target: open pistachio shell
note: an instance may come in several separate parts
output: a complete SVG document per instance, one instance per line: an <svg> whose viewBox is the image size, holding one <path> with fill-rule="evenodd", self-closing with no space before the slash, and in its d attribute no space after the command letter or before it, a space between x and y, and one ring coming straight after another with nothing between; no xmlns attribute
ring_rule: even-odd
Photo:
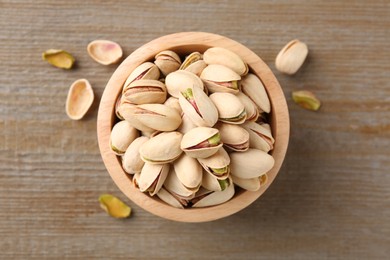
<svg viewBox="0 0 390 260"><path fill-rule="evenodd" d="M160 131L172 131L177 129L180 125L182 121L179 113L174 109L165 105L159 104L142 104L144 105L139 105L134 109L132 111L136 120L137 120L144 125L150 128ZM127 119L127 118L123 115Z"/></svg>
<svg viewBox="0 0 390 260"><path fill-rule="evenodd" d="M199 60L189 65L185 70L186 71L190 72L198 76L199 77L204 69L208 66L207 65L203 60Z"/></svg>
<svg viewBox="0 0 390 260"><path fill-rule="evenodd" d="M258 177L272 169L274 165L274 158L270 155L263 151L256 149L250 149L245 152L234 152L230 154L231 164L230 163L231 169L231 175L233 175L243 179L248 179Z"/></svg>
<svg viewBox="0 0 390 260"><path fill-rule="evenodd" d="M177 176L176 172L172 167L171 169L166 180L165 179L164 185L165 189L175 196L184 199L192 199L197 191L199 190L199 186L195 188L189 188L184 185Z"/></svg>
<svg viewBox="0 0 390 260"><path fill-rule="evenodd" d="M191 206L195 208L199 207L203 207L212 206L216 205L221 204L229 200L233 197L235 192L234 185L229 185L225 190L221 191L217 191L207 194Z"/></svg>
<svg viewBox="0 0 390 260"><path fill-rule="evenodd" d="M178 132L164 132L153 137L146 142L140 147L140 151L141 159L146 162L155 164L159 164L171 162L178 158L181 155L182 151L180 148L180 143L182 139L182 134Z"/></svg>
<svg viewBox="0 0 390 260"><path fill-rule="evenodd" d="M141 172L144 162L141 158L139 152L140 147L147 141L149 140L149 138L144 136L142 136L137 138L130 144L125 153L123 156L122 166L125 171L126 172L130 174Z"/></svg>
<svg viewBox="0 0 390 260"><path fill-rule="evenodd" d="M110 141L110 145L111 149L115 154L119 155L123 155L131 143L139 136L139 132L133 127L132 127L130 123L126 121L121 121L114 125L114 126L111 132Z"/></svg>
<svg viewBox="0 0 390 260"><path fill-rule="evenodd" d="M220 147L218 151L216 153L209 157L205 158L198 158L199 162L206 171L214 175L217 179L221 180L225 179L229 176L230 170L230 158L228 154L224 149L225 148Z"/></svg>
<svg viewBox="0 0 390 260"><path fill-rule="evenodd" d="M180 58L175 52L168 50L158 53L155 57L155 63L159 68L163 75L167 75L172 72L178 70L181 64L181 62Z"/></svg>
<svg viewBox="0 0 390 260"><path fill-rule="evenodd" d="M185 59L181 65L179 69L181 70L185 70L188 66L200 60L202 60L202 54L201 54L198 52L194 52L190 54L185 58Z"/></svg>
<svg viewBox="0 0 390 260"><path fill-rule="evenodd" d="M87 47L88 55L89 53L90 57L100 64L107 65L115 63L119 61L123 54L122 47L121 49L120 45L112 41L104 40L97 40L90 42Z"/></svg>
<svg viewBox="0 0 390 260"><path fill-rule="evenodd" d="M110 194L103 194L99 196L100 207L105 211L111 216L117 218L126 218L130 216L131 212L131 208L128 206L126 204L116 197Z"/></svg>
<svg viewBox="0 0 390 260"><path fill-rule="evenodd" d="M225 93L219 92L221 93L214 93L210 95L210 98L214 104L218 111L219 121L232 124L241 124L245 121L246 117L246 113L244 105L241 102L238 97L230 93Z"/></svg>
<svg viewBox="0 0 390 260"><path fill-rule="evenodd" d="M211 127L218 121L218 111L216 107L210 98L199 88L193 87L194 88L189 88L180 93L179 100L180 105L183 111L192 121L192 122L198 126Z"/></svg>
<svg viewBox="0 0 390 260"><path fill-rule="evenodd" d="M219 179L215 177L216 176L206 171L203 171L202 184L203 187L209 190L214 191L221 191L226 189L231 183L230 184L231 179L229 178L222 180Z"/></svg>
<svg viewBox="0 0 390 260"><path fill-rule="evenodd" d="M232 173L231 177L233 181L233 183L242 188L249 191L255 191L259 190L261 186L260 181L260 177L256 177L248 179L243 179L233 175Z"/></svg>
<svg viewBox="0 0 390 260"><path fill-rule="evenodd" d="M183 204L174 196L170 193L163 187L162 187L156 195L163 201L172 206L176 208L179 208L184 209ZM186 204L187 204L187 202L183 203Z"/></svg>
<svg viewBox="0 0 390 260"><path fill-rule="evenodd" d="M145 164L142 169L140 176L138 180L138 185L141 192L145 192L148 191L151 196L154 196L161 188L166 179L169 172L169 164L155 164L145 163Z"/></svg>
<svg viewBox="0 0 390 260"><path fill-rule="evenodd" d="M269 99L266 91L263 84L259 78L255 75L251 73L250 73L244 77L241 82L241 88L244 93L250 98L251 98L258 107L263 111L267 113L271 112L271 107Z"/></svg>
<svg viewBox="0 0 390 260"><path fill-rule="evenodd" d="M165 82L167 89L168 93L172 96L178 98L179 98L180 93L184 91L188 88L192 88L199 87L202 91L204 88L204 86L202 81L199 77L192 73L184 70L178 70L171 73L166 77Z"/></svg>
<svg viewBox="0 0 390 260"><path fill-rule="evenodd" d="M180 106L178 98L173 97L169 97L164 103L164 105L165 105L172 108L176 109L179 113L180 114L184 113L183 112L181 106Z"/></svg>
<svg viewBox="0 0 390 260"><path fill-rule="evenodd" d="M272 135L270 128L268 124L263 124L261 125L254 122L247 122L242 126L248 131L250 138L250 147L253 148L261 150L267 152L273 149L273 145L275 141Z"/></svg>
<svg viewBox="0 0 390 260"><path fill-rule="evenodd" d="M238 74L242 76L247 74L248 72L248 67L247 65L238 55L231 51L224 48L218 47L213 47L206 50L203 56L204 61L208 64L218 64L223 65L228 67L234 71Z"/></svg>
<svg viewBox="0 0 390 260"><path fill-rule="evenodd" d="M135 128L141 131L151 133L155 131L155 130L151 128L146 126L137 119L135 114L134 113L134 112L137 107L137 105L131 103L123 99L119 107L118 111L123 118L127 121Z"/></svg>
<svg viewBox="0 0 390 260"><path fill-rule="evenodd" d="M134 69L132 73L127 78L123 87L124 88L130 84L131 83L137 80L144 79L158 80L160 76L160 72L157 66L151 62L145 62L140 65Z"/></svg>
<svg viewBox="0 0 390 260"><path fill-rule="evenodd" d="M94 99L94 95L93 90L88 80L84 79L79 79L72 83L69 90L66 102L66 112L69 118L74 120L78 120L84 117L84 116L92 105Z"/></svg>
<svg viewBox="0 0 390 260"><path fill-rule="evenodd" d="M196 159L190 157L185 154L182 154L173 164L175 172L176 172L177 176L182 183L182 184L188 188L195 188L199 187L202 181L202 168Z"/></svg>
<svg viewBox="0 0 390 260"><path fill-rule="evenodd" d="M136 104L160 103L160 104L165 102L167 95L165 84L157 80L142 79L133 82L125 87L124 86L123 93L123 97L130 102Z"/></svg>
<svg viewBox="0 0 390 260"><path fill-rule="evenodd" d="M226 147L233 151L241 152L245 151L249 149L249 133L243 128L241 126L219 122L215 127L219 130L221 137L222 142L224 145Z"/></svg>
<svg viewBox="0 0 390 260"><path fill-rule="evenodd" d="M217 152L222 146L222 143L221 143L218 129L205 127L198 127L192 129L186 133L181 141L181 145L180 146L183 151L189 156L193 158L206 158L211 156Z"/></svg>
<svg viewBox="0 0 390 260"><path fill-rule="evenodd" d="M75 58L69 53L63 50L53 49L49 49L42 53L42 59L47 61L50 64L56 67L66 69L71 69L75 61Z"/></svg>
<svg viewBox="0 0 390 260"><path fill-rule="evenodd" d="M198 126L194 124L187 114L183 113L182 116L182 123L178 129L177 130L177 131L183 133L181 134L185 134L192 129L197 127Z"/></svg>
<svg viewBox="0 0 390 260"><path fill-rule="evenodd" d="M239 91L241 77L235 72L229 68L225 66L217 64L211 64L206 67L202 72L200 76L210 93L219 92L225 92L235 94L237 94Z"/></svg>
<svg viewBox="0 0 390 260"><path fill-rule="evenodd" d="M248 121L255 121L258 119L259 115L259 110L254 102L247 96L241 92L240 92L235 96L237 96L243 105L244 105L247 116L246 119Z"/></svg>

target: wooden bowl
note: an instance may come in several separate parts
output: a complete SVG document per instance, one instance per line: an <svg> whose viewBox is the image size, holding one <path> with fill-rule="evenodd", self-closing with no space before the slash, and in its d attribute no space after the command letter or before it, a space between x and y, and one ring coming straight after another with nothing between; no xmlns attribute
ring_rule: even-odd
<svg viewBox="0 0 390 260"><path fill-rule="evenodd" d="M289 117L287 104L282 90L276 78L268 66L253 52L241 44L228 38L215 34L199 32L184 32L164 36L151 41L136 50L124 60L111 77L102 96L98 113L97 132L100 151L107 170L118 187L128 198L144 209L154 214L167 219L184 222L204 222L219 219L235 213L245 208L261 196L274 180L283 162L288 145L289 135ZM275 165L268 174L268 182L257 191L253 192L237 189L233 198L224 204L205 208L177 209L163 202L159 198L150 196L141 192L133 186L130 176L122 169L120 159L110 150L109 143L111 130L116 120L114 106L117 98L121 92L123 84L129 75L137 66L146 61L152 60L157 53L164 50L172 50L183 56L197 50L202 53L207 49L216 46L223 47L237 53L249 66L252 72L261 79L268 93L271 103L272 110L270 114L270 122L275 140L274 148L271 153L275 160Z"/></svg>

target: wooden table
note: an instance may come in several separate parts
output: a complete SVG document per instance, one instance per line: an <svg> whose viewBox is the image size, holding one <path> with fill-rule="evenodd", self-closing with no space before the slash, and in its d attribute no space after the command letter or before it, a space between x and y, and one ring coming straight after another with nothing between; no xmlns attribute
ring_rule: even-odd
<svg viewBox="0 0 390 260"><path fill-rule="evenodd" d="M51 258L107 259L112 258L192 258L215 259L224 257L231 259L387 259L390 253L390 104L390 5L388 1L273 1L217 1L208 4L197 1L35 1L0 1L0 224L0 255L2 259ZM230 217L218 221L199 224L177 223L159 218L139 208L120 192L107 173L99 153L96 134L97 108L106 83L117 66L100 66L87 55L86 46L92 40L103 38L119 42L127 55L146 42L163 35L181 31L206 31L224 35L242 43L262 57L275 73L284 89L291 114L291 138L286 160L275 182L260 199L246 209ZM84 121L70 121L63 110L70 83L79 78L87 78L93 86L97 98ZM274 58L283 45L295 37L309 44L310 54L303 68L293 77L283 75L275 70ZM108 217L99 207L97 197L106 192L116 195L133 207L133 216L125 221ZM48 48L66 49L77 58L77 67L69 71L54 68L41 60L41 53ZM299 89L310 89L322 100L323 106L317 113L304 110L291 101L291 91Z"/></svg>

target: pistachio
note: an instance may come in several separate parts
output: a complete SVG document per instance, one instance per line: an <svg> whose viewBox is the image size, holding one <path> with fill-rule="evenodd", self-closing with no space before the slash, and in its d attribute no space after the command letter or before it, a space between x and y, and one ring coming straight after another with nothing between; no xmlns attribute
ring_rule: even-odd
<svg viewBox="0 0 390 260"><path fill-rule="evenodd" d="M218 129L205 127L198 127L192 129L186 133L181 141L181 145L180 146L183 151L189 156L195 158L205 158L209 157L217 152L222 146Z"/></svg>
<svg viewBox="0 0 390 260"><path fill-rule="evenodd" d="M170 73L179 69L181 62L180 58L175 52L168 50L167 51L163 51L159 53L155 56L155 63L159 68L163 75L167 76Z"/></svg>
<svg viewBox="0 0 390 260"><path fill-rule="evenodd" d="M131 126L129 122L125 121L121 121L114 125L114 126L111 132L110 141L110 146L113 152L114 151L117 155L121 155L124 154L131 142L132 142L139 136L139 132L135 128Z"/></svg>
<svg viewBox="0 0 390 260"><path fill-rule="evenodd" d="M160 103L160 104L165 102L167 95L166 87L163 83L157 80L148 80L142 79L133 82L123 88L123 97L130 102L136 104Z"/></svg>
<svg viewBox="0 0 390 260"><path fill-rule="evenodd" d="M75 58L69 53L63 50L54 49L50 49L45 51L42 55L43 60L45 60L50 64L56 67L66 69L71 69L75 61Z"/></svg>
<svg viewBox="0 0 390 260"><path fill-rule="evenodd" d="M217 108L220 121L233 124L241 124L245 121L246 117L246 113L244 105L240 101L234 94L228 93L219 92L217 93L212 93L209 97Z"/></svg>
<svg viewBox="0 0 390 260"><path fill-rule="evenodd" d="M303 64L308 54L308 48L306 44L296 39L286 44L278 54L275 61L275 67L281 72L291 75L295 74Z"/></svg>
<svg viewBox="0 0 390 260"><path fill-rule="evenodd" d="M204 86L202 81L199 77L192 73L187 71L182 70L178 70L171 73L166 77L165 82L167 89L168 93L172 96L176 98L179 98L181 92L182 92L189 88L193 88L197 87L203 90Z"/></svg>
<svg viewBox="0 0 390 260"><path fill-rule="evenodd" d="M122 47L121 49L120 45L112 41L104 40L97 40L90 42L87 47L88 54L89 54L91 58L95 60L97 62L103 65L109 65L115 63L119 61L123 54Z"/></svg>
<svg viewBox="0 0 390 260"><path fill-rule="evenodd" d="M139 151L140 147L147 141L150 139L149 138L144 136L142 136L137 138L130 144L125 153L123 156L123 160L122 164L123 168L127 173L132 174L141 172L142 168L144 165L144 161L141 159Z"/></svg>
<svg viewBox="0 0 390 260"><path fill-rule="evenodd" d="M140 176L140 172L136 173L133 175L132 182L135 188L136 187L138 190L139 188L139 184L138 186Z"/></svg>
<svg viewBox="0 0 390 260"><path fill-rule="evenodd" d="M235 192L234 185L229 185L227 188L221 191L216 191L211 193L207 193L203 196L197 197L196 202L192 199L192 203L194 203L192 207L196 208L201 207L206 207L221 204L229 200L233 197Z"/></svg>
<svg viewBox="0 0 390 260"><path fill-rule="evenodd" d="M268 180L268 176L266 173L264 174L259 177L260 181L260 186L262 186L266 184L267 184Z"/></svg>
<svg viewBox="0 0 390 260"><path fill-rule="evenodd" d="M244 105L247 116L246 120L249 121L255 121L258 119L259 115L259 111L255 103L247 96L241 92L240 92L235 96L239 98L240 102Z"/></svg>
<svg viewBox="0 0 390 260"><path fill-rule="evenodd" d="M295 103L308 110L316 111L320 108L321 104L320 100L315 96L312 92L304 90L300 90L302 91L296 91L292 92L292 97Z"/></svg>
<svg viewBox="0 0 390 260"><path fill-rule="evenodd" d="M169 173L169 164L155 164L145 163L145 164L142 169L140 176L138 180L138 185L141 192L149 192L150 195L153 196L160 190Z"/></svg>
<svg viewBox="0 0 390 260"><path fill-rule="evenodd" d="M131 208L121 201L121 200L114 196L109 194L103 194L99 196L100 207L105 211L111 216L115 218L126 218L130 216L131 212Z"/></svg>
<svg viewBox="0 0 390 260"><path fill-rule="evenodd" d="M218 151L216 153L209 157L205 158L198 158L198 161L207 172L214 175L217 179L221 180L225 179L229 176L230 170L230 158L226 151L225 152L224 148L220 147Z"/></svg>
<svg viewBox="0 0 390 260"><path fill-rule="evenodd" d="M230 158L231 162L230 164L231 168L231 175L244 179L249 179L253 178L258 177L272 169L274 165L274 158L270 155L263 151L256 149L249 149L245 152L234 152L230 154Z"/></svg>
<svg viewBox="0 0 390 260"><path fill-rule="evenodd" d="M163 187L162 187L156 195L163 201L172 206L176 208L179 208L184 209L183 204L186 205L187 205L187 201L178 199L178 198L174 196ZM183 201L183 203L179 202L182 201Z"/></svg>
<svg viewBox="0 0 390 260"><path fill-rule="evenodd" d="M236 176L232 174L231 177L233 181L233 183L242 188L249 191L255 191L259 190L261 186L260 179L262 177L256 177L248 179L244 179Z"/></svg>
<svg viewBox="0 0 390 260"><path fill-rule="evenodd" d="M179 113L180 114L184 113L183 112L179 103L179 102L178 98L173 97L169 97L164 103L164 105L165 105L172 108L176 109Z"/></svg>
<svg viewBox="0 0 390 260"><path fill-rule="evenodd" d="M219 92L225 92L235 94L239 92L241 76L229 68L222 65L216 64L211 64L206 67L201 73L200 77L203 81L208 89L210 93Z"/></svg>
<svg viewBox="0 0 390 260"><path fill-rule="evenodd" d="M120 107L122 100L122 95L120 92L120 94L116 101L115 106L115 113L118 119L119 118L120 120L124 120L124 119L120 113Z"/></svg>
<svg viewBox="0 0 390 260"><path fill-rule="evenodd" d="M185 154L182 154L173 164L175 172L176 172L178 178L185 187L190 188L195 188L199 187L202 181L202 168L196 159L190 157Z"/></svg>
<svg viewBox="0 0 390 260"><path fill-rule="evenodd" d="M250 138L250 147L253 148L261 150L265 152L268 152L273 149L273 145L275 141L272 135L270 128L268 124L261 124L261 125L254 122L247 122L242 126L248 131Z"/></svg>
<svg viewBox="0 0 390 260"><path fill-rule="evenodd" d="M203 170L202 185L203 187L209 190L214 191L222 191L224 190L231 185L230 180L231 182L230 178L225 179L221 180L215 177L215 175L208 173L210 172L204 171Z"/></svg>
<svg viewBox="0 0 390 260"><path fill-rule="evenodd" d="M181 199L188 200L193 198L195 194L199 189L199 187L191 188L186 187L180 180L177 175L177 174L173 168L171 168L171 169L165 182L164 181L164 186L167 191L168 191L174 196L179 199Z"/></svg>
<svg viewBox="0 0 390 260"><path fill-rule="evenodd" d="M190 72L194 74L199 77L204 69L208 66L207 65L203 60L199 60L189 65L185 70L186 71Z"/></svg>
<svg viewBox="0 0 390 260"><path fill-rule="evenodd" d="M228 67L234 71L239 75L243 76L247 74L249 69L248 68L247 64L235 53L227 49L219 47L213 47L206 50L203 56L204 60L207 64L216 64L223 65Z"/></svg>
<svg viewBox="0 0 390 260"><path fill-rule="evenodd" d="M144 79L158 80L160 76L160 72L157 66L151 62L145 62L140 65L133 70L133 72L129 75L124 84L123 88L124 88L133 82L137 80Z"/></svg>
<svg viewBox="0 0 390 260"><path fill-rule="evenodd" d="M249 133L243 128L237 125L223 123L219 122L215 127L219 130L221 136L221 140L224 145L224 146L233 151L243 152L244 151L248 150L249 146Z"/></svg>
<svg viewBox="0 0 390 260"><path fill-rule="evenodd" d="M91 106L93 102L94 98L94 93L92 88L88 80L84 79L79 79L72 83L69 90L66 102L66 112L69 118L76 120L82 119Z"/></svg>
<svg viewBox="0 0 390 260"><path fill-rule="evenodd" d="M190 65L200 60L202 60L202 54L201 54L198 52L194 52L190 54L185 58L185 59L181 65L179 69L180 70L185 70Z"/></svg>
<svg viewBox="0 0 390 260"><path fill-rule="evenodd" d="M137 105L135 105L123 99L120 105L119 106L118 113L135 128L141 131L151 133L155 131L155 130L151 128L146 126L137 119L135 114L134 113L137 108Z"/></svg>
<svg viewBox="0 0 390 260"><path fill-rule="evenodd" d="M257 106L263 111L267 113L271 112L271 107L269 99L267 93L263 84L259 78L255 75L251 73L248 73L242 80L241 82L241 86L242 92L252 99Z"/></svg>
<svg viewBox="0 0 390 260"><path fill-rule="evenodd" d="M192 129L197 127L188 116L187 114L183 113L182 116L182 123L178 129L177 130L177 131L183 133L181 134L185 134Z"/></svg>

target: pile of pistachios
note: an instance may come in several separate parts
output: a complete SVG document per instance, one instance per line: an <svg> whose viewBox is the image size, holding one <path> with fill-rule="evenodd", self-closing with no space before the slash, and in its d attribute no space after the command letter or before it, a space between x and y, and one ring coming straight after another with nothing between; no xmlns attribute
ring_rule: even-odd
<svg viewBox="0 0 390 260"><path fill-rule="evenodd" d="M274 158L267 153L273 149L274 140L270 126L266 120L271 107L267 93L260 79L250 71L246 63L236 54L229 50L218 47L208 48L204 53L194 52L185 57L181 57L171 50L162 51L155 56L155 60L146 62L135 68L124 83L122 92L115 105L115 112L120 121L114 125L110 138L110 145L113 152L121 157L123 169L126 173L131 174L133 183L141 191L153 196L157 195L161 200L177 208L205 207L223 203L234 197L235 189L240 188L250 191L256 191L267 182L267 172L274 166Z"/></svg>

